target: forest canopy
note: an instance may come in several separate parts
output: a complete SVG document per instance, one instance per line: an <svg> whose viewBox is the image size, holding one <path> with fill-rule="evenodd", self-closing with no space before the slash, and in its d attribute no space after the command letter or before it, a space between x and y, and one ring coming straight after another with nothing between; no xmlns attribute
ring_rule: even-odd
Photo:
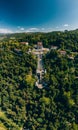
<svg viewBox="0 0 78 130"><path fill-rule="evenodd" d="M70 31L65 30L67 31L62 32L58 31L59 32L43 33L25 33L13 34L1 35L0 38L0 92L0 128L3 128L3 130L19 130L24 127L25 128L31 130L78 130L78 30ZM51 50L47 53L42 56L44 67L46 71L46 72L43 77L44 82L48 85L42 89L38 89L35 85L36 79L37 60L37 58L33 53L29 52L29 50L33 50L35 44L36 46L38 41L41 41L43 44L43 46L48 48ZM21 42L28 42L29 44L30 45L21 44ZM52 47L56 47L55 49Z"/></svg>

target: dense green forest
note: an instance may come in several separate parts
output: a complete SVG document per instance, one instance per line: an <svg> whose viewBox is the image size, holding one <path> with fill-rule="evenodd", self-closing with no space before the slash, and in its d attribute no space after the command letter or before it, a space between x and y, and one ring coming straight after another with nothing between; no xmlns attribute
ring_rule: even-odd
<svg viewBox="0 0 78 130"><path fill-rule="evenodd" d="M74 51L78 51L78 28L77 30L71 31L69 31L65 30L64 32L58 31L46 33L20 33L3 35L2 39L4 36L4 41L8 41L12 39L12 41L15 37L15 40L19 41L17 42L25 41L29 42L31 46L32 45L33 46L35 44L39 41L42 41L44 46L45 47L49 47L49 49L51 45L55 45L59 47L60 48L64 49L64 48L68 50Z"/></svg>
<svg viewBox="0 0 78 130"><path fill-rule="evenodd" d="M65 30L67 31L62 32L40 33L25 33L1 35L0 38L0 130L22 130L21 128L25 127L25 129L34 130L78 130L78 30L70 31ZM43 78L44 82L48 85L44 88L39 90L35 85L36 79L35 73L36 75L37 61L37 57L35 56L31 53L29 53L29 49L31 49L36 45L38 41L42 41L45 48L46 47L51 48L51 46L57 46L57 49L50 49L50 50L47 54L43 55L43 61L44 67L46 70L46 72ZM29 46L24 45L19 43L21 42L25 41L23 42L29 42ZM65 54L61 54L61 50L66 53Z"/></svg>
<svg viewBox="0 0 78 130"><path fill-rule="evenodd" d="M21 46L19 43L12 43L14 44L7 43L4 43L0 44L0 112L3 113L1 117L0 116L0 120L9 130L9 128L15 130L20 128L18 127L22 127L26 119L26 104L28 100L28 95L30 95L30 90L31 92L33 88L35 83L35 76L34 76L36 69L37 62L36 61L36 57L30 54L28 54L28 47L27 47L24 45ZM3 116L5 113L7 116L8 117Z"/></svg>

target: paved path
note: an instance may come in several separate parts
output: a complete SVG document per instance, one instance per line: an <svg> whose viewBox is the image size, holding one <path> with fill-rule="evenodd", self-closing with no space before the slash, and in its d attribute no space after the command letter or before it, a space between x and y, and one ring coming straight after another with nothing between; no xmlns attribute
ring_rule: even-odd
<svg viewBox="0 0 78 130"><path fill-rule="evenodd" d="M39 53L38 55L38 59L37 72L36 73L38 78L37 83L37 87L41 89L42 87L43 89L42 80L42 72L44 71L42 61L42 54Z"/></svg>
<svg viewBox="0 0 78 130"><path fill-rule="evenodd" d="M44 53L44 49L46 52L50 50L45 48L44 48L42 49L37 49L33 51L33 55L34 54L37 56L38 60L36 74L37 78L36 85L39 89L42 89L44 87L43 84L42 78L44 73L45 73L45 71L43 65L42 56Z"/></svg>

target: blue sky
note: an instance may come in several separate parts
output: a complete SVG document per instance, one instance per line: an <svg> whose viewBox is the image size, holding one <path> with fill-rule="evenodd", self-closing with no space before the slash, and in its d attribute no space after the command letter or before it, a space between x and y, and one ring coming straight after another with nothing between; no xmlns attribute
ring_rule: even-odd
<svg viewBox="0 0 78 130"><path fill-rule="evenodd" d="M0 32L6 32L4 33L11 32L37 32L41 31L44 32L58 30L63 30L67 29L70 30L78 28L78 0L0 0Z"/></svg>

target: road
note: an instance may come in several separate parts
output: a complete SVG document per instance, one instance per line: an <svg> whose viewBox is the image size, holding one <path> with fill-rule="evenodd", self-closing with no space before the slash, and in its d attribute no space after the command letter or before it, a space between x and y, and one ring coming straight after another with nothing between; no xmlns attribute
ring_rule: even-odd
<svg viewBox="0 0 78 130"><path fill-rule="evenodd" d="M46 86L43 86L43 80L42 79L45 72L43 64L42 56L43 54L48 52L50 50L47 48L43 48L41 49L34 49L32 52L33 54L37 56L38 60L37 64L36 77L37 77L36 86L40 89L41 89Z"/></svg>
<svg viewBox="0 0 78 130"><path fill-rule="evenodd" d="M44 73L43 61L42 60L43 51L42 50L38 50L34 53L37 55L38 60L36 74L37 78L36 85L39 89L42 89L43 88L42 77L42 73Z"/></svg>
<svg viewBox="0 0 78 130"><path fill-rule="evenodd" d="M42 54L39 52L38 56L37 54L38 60L37 68L36 75L38 79L36 83L36 86L41 89L43 88L42 81L42 72L44 71L42 61Z"/></svg>

